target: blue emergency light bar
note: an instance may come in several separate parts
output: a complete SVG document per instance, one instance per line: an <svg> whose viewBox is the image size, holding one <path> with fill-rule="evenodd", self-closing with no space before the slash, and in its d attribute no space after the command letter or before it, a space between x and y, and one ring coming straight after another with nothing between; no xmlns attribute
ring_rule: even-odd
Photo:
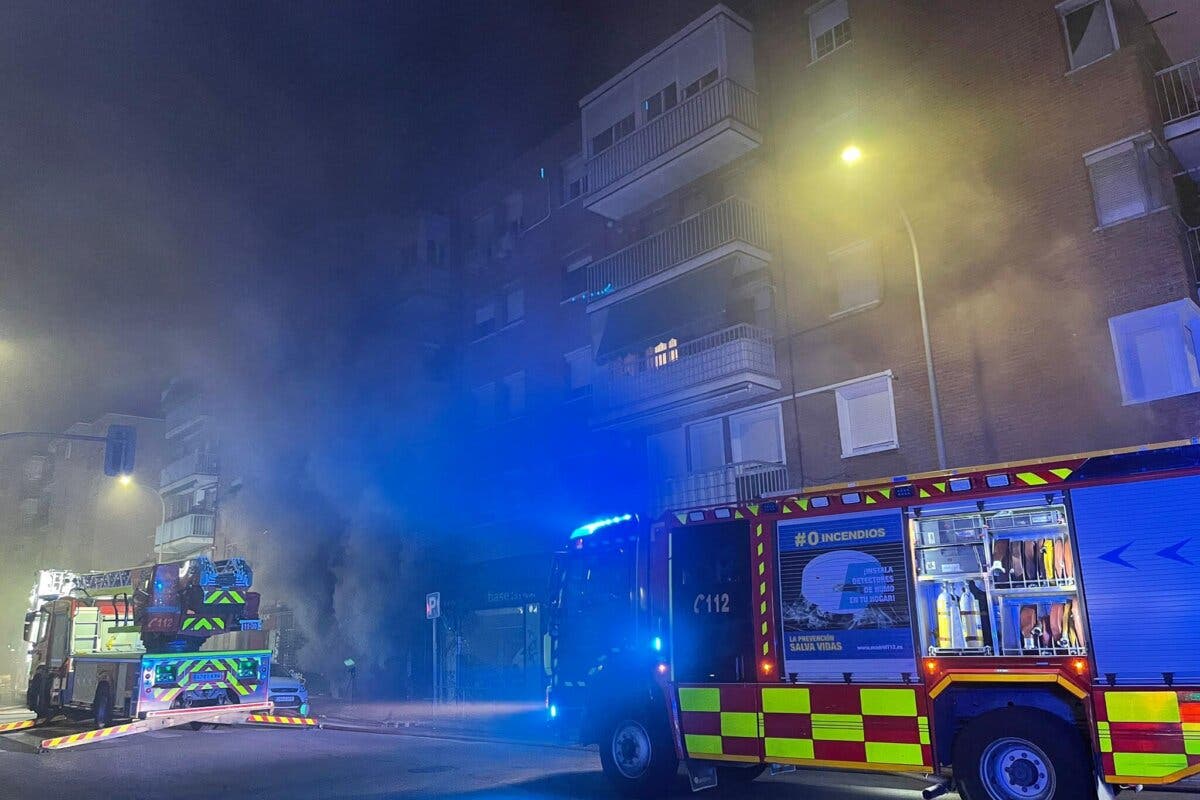
<svg viewBox="0 0 1200 800"><path fill-rule="evenodd" d="M634 520L633 514L625 514L623 515L595 521L578 527L572 532L571 539L576 539L591 535L601 528Z"/></svg>

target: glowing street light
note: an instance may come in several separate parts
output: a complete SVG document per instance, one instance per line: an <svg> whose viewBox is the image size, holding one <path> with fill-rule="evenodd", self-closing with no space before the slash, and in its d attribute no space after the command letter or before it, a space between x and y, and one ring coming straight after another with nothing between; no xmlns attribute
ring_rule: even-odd
<svg viewBox="0 0 1200 800"><path fill-rule="evenodd" d="M125 473L127 474L121 474L118 478L118 482L123 486L127 486L131 484L132 480L132 475Z"/></svg>
<svg viewBox="0 0 1200 800"><path fill-rule="evenodd" d="M914 231L909 217L902 204L897 201L896 205L909 238L913 259L926 365L937 454L940 469L945 470L947 466L942 422L933 362L923 283L922 271L919 251ZM841 161L850 168L861 161L864 154L857 145L850 143L845 146L841 153Z"/></svg>

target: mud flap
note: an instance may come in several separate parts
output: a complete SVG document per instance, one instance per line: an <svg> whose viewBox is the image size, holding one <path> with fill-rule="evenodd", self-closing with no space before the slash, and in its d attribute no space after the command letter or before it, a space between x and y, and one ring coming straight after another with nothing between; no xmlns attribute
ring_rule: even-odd
<svg viewBox="0 0 1200 800"><path fill-rule="evenodd" d="M692 791L696 792L716 787L718 782L715 766L709 763L689 759L685 761L685 765L689 780L689 785Z"/></svg>
<svg viewBox="0 0 1200 800"><path fill-rule="evenodd" d="M771 763L769 766L769 771L772 776L780 774L790 773L796 771L796 766L791 764L785 764Z"/></svg>
<svg viewBox="0 0 1200 800"><path fill-rule="evenodd" d="M1103 776L1098 775L1096 779L1097 781L1097 787L1096 796L1097 800L1115 800L1115 794L1110 786L1104 781Z"/></svg>

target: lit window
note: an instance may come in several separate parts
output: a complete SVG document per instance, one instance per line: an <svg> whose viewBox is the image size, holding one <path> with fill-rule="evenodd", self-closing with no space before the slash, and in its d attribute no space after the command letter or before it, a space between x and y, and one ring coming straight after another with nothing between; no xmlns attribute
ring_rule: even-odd
<svg viewBox="0 0 1200 800"><path fill-rule="evenodd" d="M1153 138L1146 135L1095 151L1084 157L1089 172L1099 226L1105 226L1143 215L1163 206L1168 192L1161 167L1156 160L1159 156Z"/></svg>
<svg viewBox="0 0 1200 800"><path fill-rule="evenodd" d="M851 41L850 17L847 0L832 0L809 9L809 23L810 39L813 61L818 60Z"/></svg>
<svg viewBox="0 0 1200 800"><path fill-rule="evenodd" d="M1090 64L1115 51L1119 45L1116 34L1109 0L1068 0L1057 7L1061 18L1067 43L1070 66L1074 69Z"/></svg>
<svg viewBox="0 0 1200 800"><path fill-rule="evenodd" d="M1110 318L1109 325L1124 404L1133 404L1193 393L1200 391L1200 364L1196 358L1200 347L1200 308L1190 298L1173 302Z"/></svg>
<svg viewBox="0 0 1200 800"><path fill-rule="evenodd" d="M829 266L837 287L837 315L865 308L879 302L880 298L880 270L876 251L870 242L863 241L839 249L829 253Z"/></svg>
<svg viewBox="0 0 1200 800"><path fill-rule="evenodd" d="M652 349L652 362L654 367L658 368L666 366L669 363L677 361L679 356L678 349L678 342L676 338L671 338L668 340L655 344Z"/></svg>
<svg viewBox="0 0 1200 800"><path fill-rule="evenodd" d="M880 376L844 385L836 390L836 398L843 458L898 448L894 401L891 378L887 376Z"/></svg>

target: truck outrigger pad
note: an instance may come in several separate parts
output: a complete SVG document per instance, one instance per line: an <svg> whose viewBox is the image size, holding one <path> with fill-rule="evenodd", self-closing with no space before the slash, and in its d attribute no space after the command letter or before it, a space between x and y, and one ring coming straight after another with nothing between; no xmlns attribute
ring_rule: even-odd
<svg viewBox="0 0 1200 800"><path fill-rule="evenodd" d="M226 706L176 710L152 713L145 719L90 731L83 732L42 740L39 752L64 749L115 738L192 723L201 723L235 725L249 723L251 719L271 710L270 705L266 703L249 706L233 707Z"/></svg>

